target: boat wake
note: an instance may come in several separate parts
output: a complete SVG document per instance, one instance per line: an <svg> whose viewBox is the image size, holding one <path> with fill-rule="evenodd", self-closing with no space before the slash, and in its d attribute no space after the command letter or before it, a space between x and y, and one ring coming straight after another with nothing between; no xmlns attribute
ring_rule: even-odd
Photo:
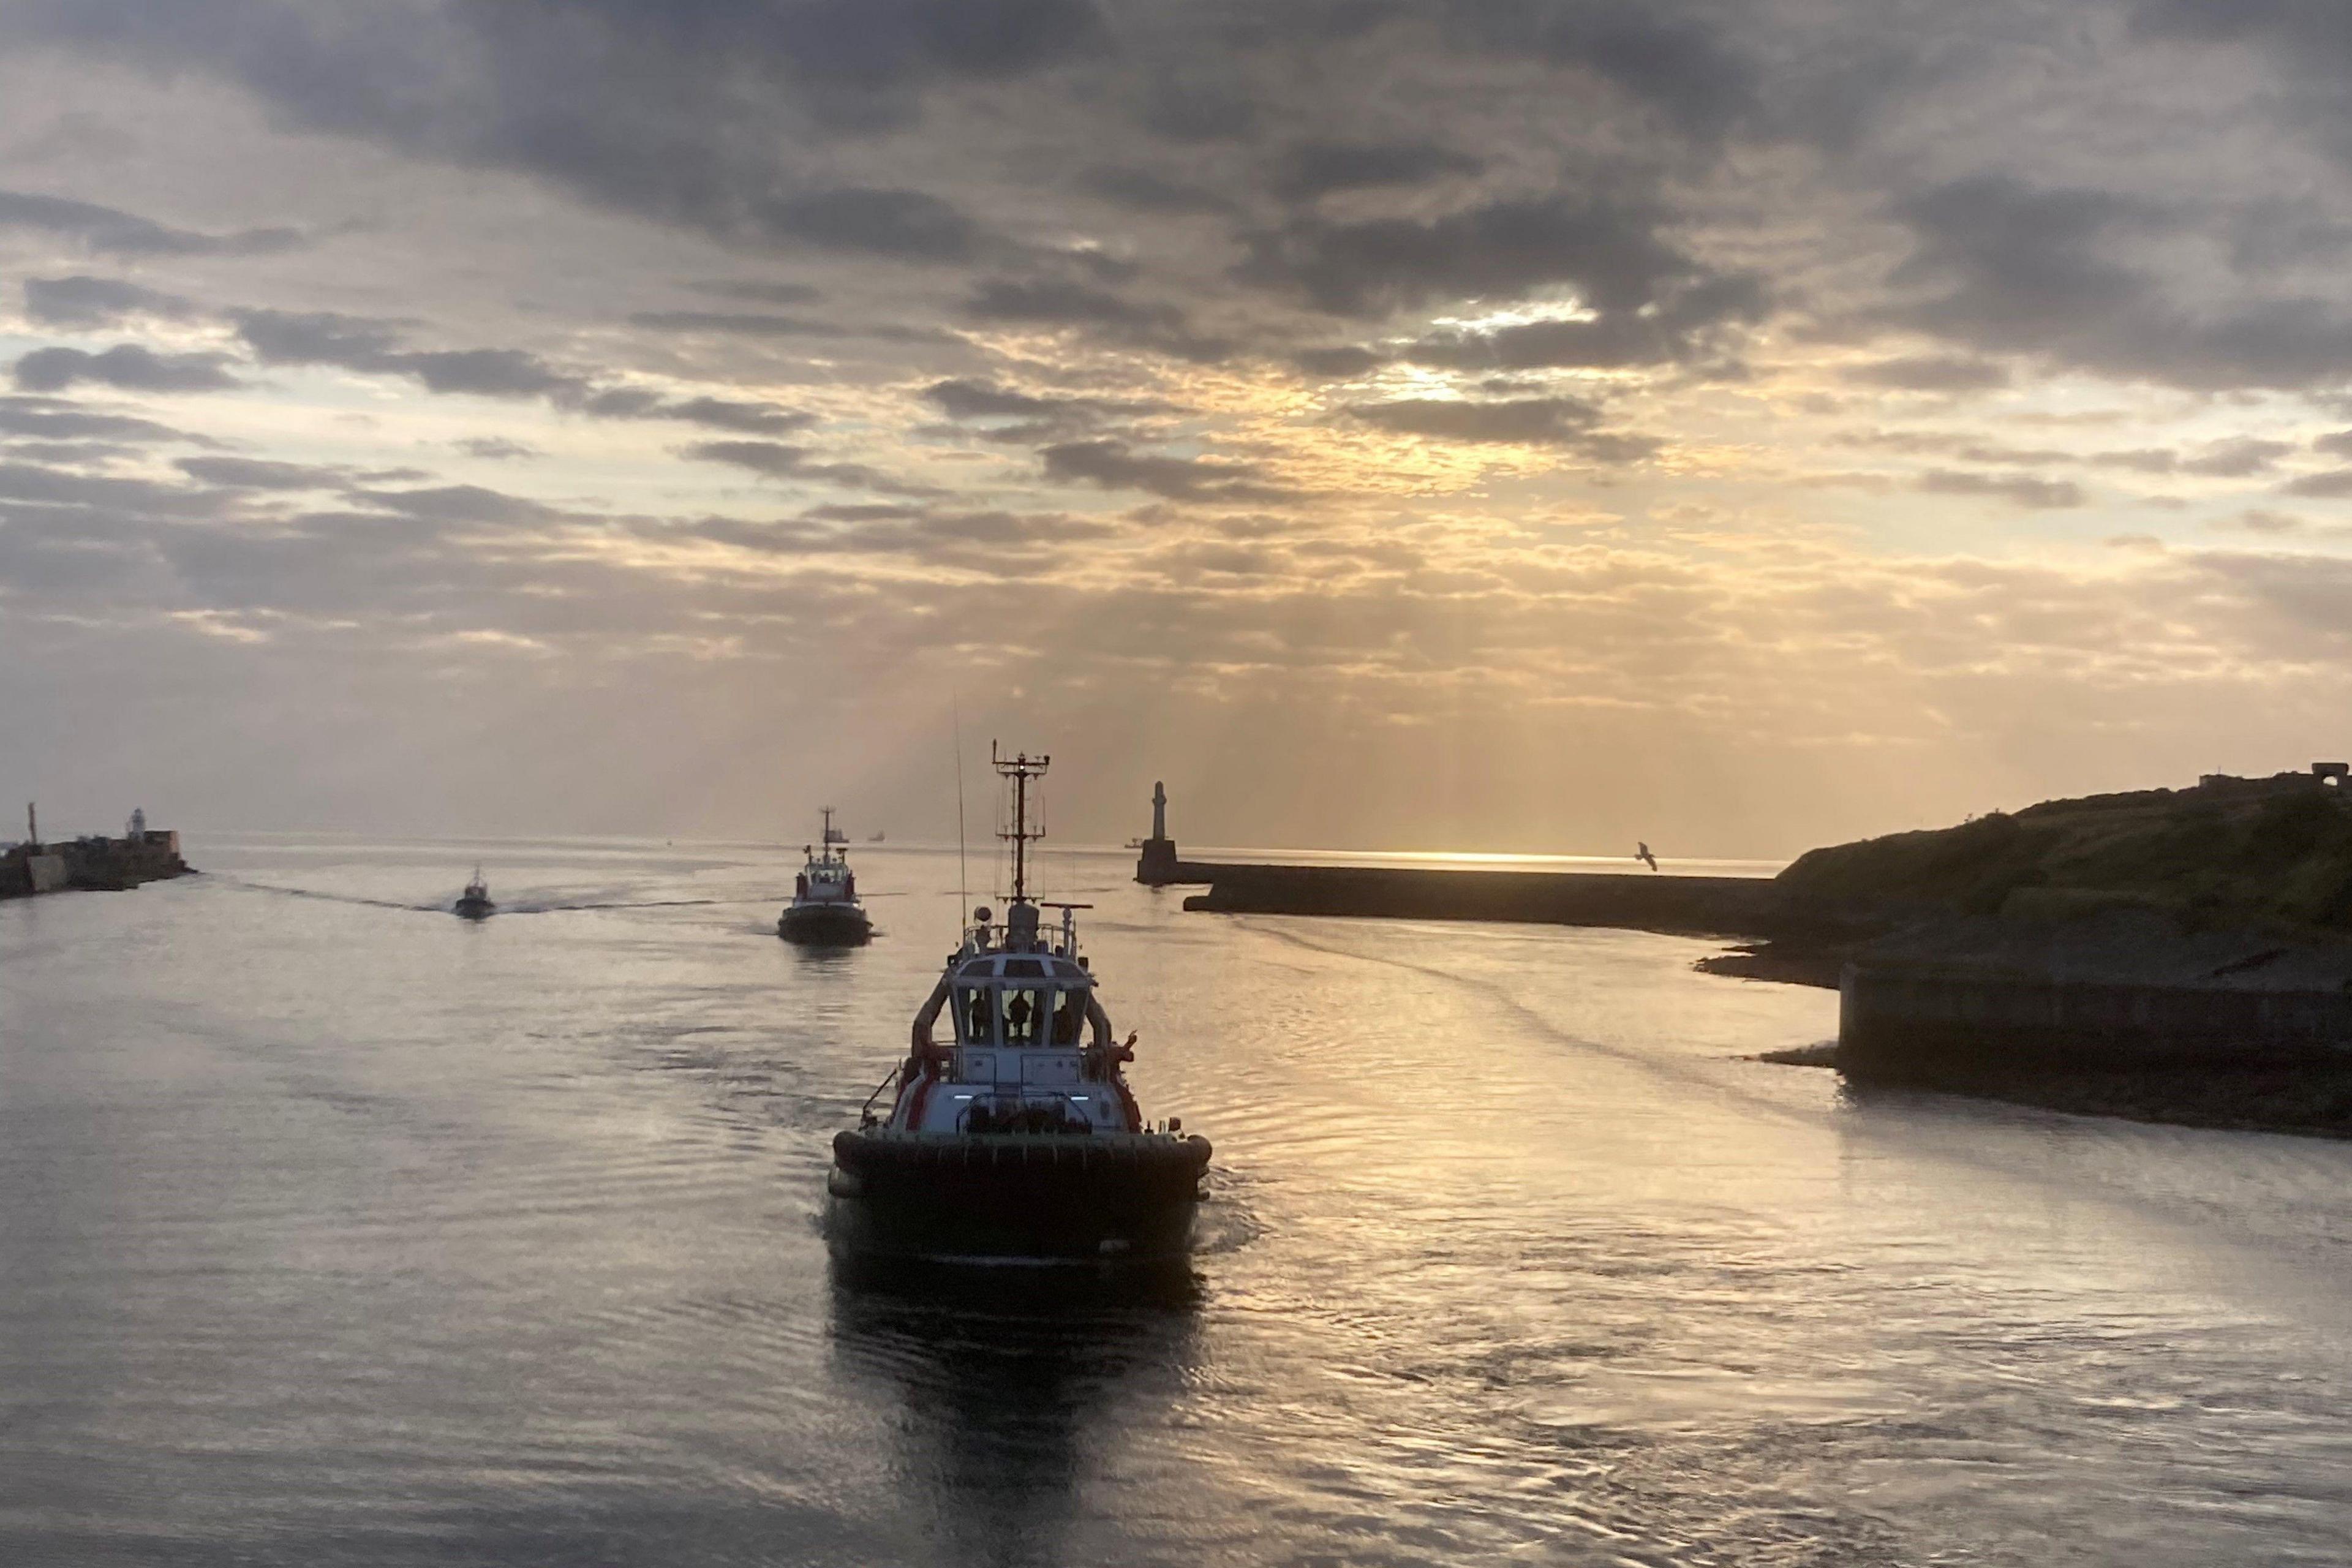
<svg viewBox="0 0 2352 1568"><path fill-rule="evenodd" d="M286 897L409 912L447 913L449 907L446 900L419 904L324 890L258 882L216 874L212 880L239 889ZM756 901L741 900L697 899L693 900L594 900L576 901L512 900L499 905L500 914L522 914L671 908L704 907Z"/></svg>

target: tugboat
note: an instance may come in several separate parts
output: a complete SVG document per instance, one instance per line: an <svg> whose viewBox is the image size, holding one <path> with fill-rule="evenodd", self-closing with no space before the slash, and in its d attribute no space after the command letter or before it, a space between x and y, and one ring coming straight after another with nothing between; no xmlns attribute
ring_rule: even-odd
<svg viewBox="0 0 2352 1568"><path fill-rule="evenodd" d="M1155 1263L1184 1253L1212 1145L1171 1118L1157 1130L1147 1123L1122 1071L1137 1037L1117 1043L1076 931L1078 905L1032 900L1025 879L1025 844L1043 836L1030 827L1029 790L1051 759L997 756L992 761L1011 793L1012 897L1001 924L982 906L912 1024L910 1052L867 1100L857 1129L836 1133L828 1187L834 1245L853 1258L976 1261ZM952 1041L933 1037L942 1013L951 1021ZM1041 910L1058 910L1058 929L1047 929Z"/></svg>
<svg viewBox="0 0 2352 1568"><path fill-rule="evenodd" d="M830 946L858 945L869 941L872 925L856 894L855 878L842 849L847 836L833 826L834 807L824 807L822 847L804 847L805 866L796 878L794 897L779 915L777 933L785 940L809 945Z"/></svg>
<svg viewBox="0 0 2352 1568"><path fill-rule="evenodd" d="M455 914L466 919L478 921L488 918L496 912L497 906L489 897L481 869L478 864L471 879L452 908Z"/></svg>

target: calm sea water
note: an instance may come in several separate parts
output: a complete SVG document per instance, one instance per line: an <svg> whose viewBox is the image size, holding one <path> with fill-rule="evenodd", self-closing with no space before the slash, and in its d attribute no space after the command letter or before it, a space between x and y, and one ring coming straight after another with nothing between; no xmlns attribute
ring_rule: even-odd
<svg viewBox="0 0 2352 1568"><path fill-rule="evenodd" d="M782 946L770 924L794 866L782 850L615 844L424 846L273 839L194 841L203 879L0 907L0 1563L176 1564L2339 1563L2352 1558L2352 1146L2080 1120L1927 1096L1847 1097L1832 1075L1746 1059L1832 1032L1833 996L1692 974L1702 943L1621 932L1196 916L1126 881L1124 856L1053 856L1055 892L1094 900L1089 942L1149 1115L1179 1114L1219 1150L1191 1278L1150 1291L867 1289L830 1269L818 1225L829 1139L887 1068L956 927L955 856L891 848L855 853L884 935L867 950L821 957ZM507 912L478 927L437 912L479 857Z"/></svg>

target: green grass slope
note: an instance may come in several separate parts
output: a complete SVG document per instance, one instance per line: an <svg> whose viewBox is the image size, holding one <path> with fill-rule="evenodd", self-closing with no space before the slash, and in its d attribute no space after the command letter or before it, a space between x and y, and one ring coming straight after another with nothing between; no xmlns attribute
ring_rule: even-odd
<svg viewBox="0 0 2352 1568"><path fill-rule="evenodd" d="M2249 925L2284 930L2352 931L2352 792L2284 775L2207 789L2144 792L2052 802L1940 830L1913 832L1811 851L1781 873L1779 883L1797 894L1856 905L1936 907L1964 914L2053 921L2119 907L2143 907L2172 915L2191 930Z"/></svg>

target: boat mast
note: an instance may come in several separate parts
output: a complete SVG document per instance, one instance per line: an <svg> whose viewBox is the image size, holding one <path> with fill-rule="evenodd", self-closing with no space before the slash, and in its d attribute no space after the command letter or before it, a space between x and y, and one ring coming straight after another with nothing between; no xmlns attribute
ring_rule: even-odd
<svg viewBox="0 0 2352 1568"><path fill-rule="evenodd" d="M1044 837L1042 830L1031 830L1028 805L1029 784L1033 778L1041 778L1050 765L1050 755L1032 759L1024 752L1010 759L1003 758L992 742L992 764L1001 776L1011 782L1013 798L1010 831L1000 831L999 837L1012 844L1013 872L1012 898L1013 902L1026 902L1025 879L1025 848L1027 842Z"/></svg>

